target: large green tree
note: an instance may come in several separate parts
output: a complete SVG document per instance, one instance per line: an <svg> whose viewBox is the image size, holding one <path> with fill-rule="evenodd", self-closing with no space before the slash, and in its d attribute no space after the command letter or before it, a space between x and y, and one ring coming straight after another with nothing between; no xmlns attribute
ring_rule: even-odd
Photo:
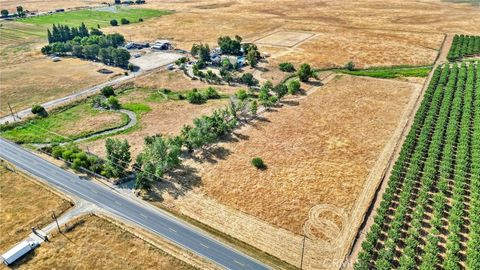
<svg viewBox="0 0 480 270"><path fill-rule="evenodd" d="M108 138L105 143L106 151L107 166L111 173L113 177L121 177L125 175L126 171L129 166L131 159L130 146L127 140L121 140Z"/></svg>

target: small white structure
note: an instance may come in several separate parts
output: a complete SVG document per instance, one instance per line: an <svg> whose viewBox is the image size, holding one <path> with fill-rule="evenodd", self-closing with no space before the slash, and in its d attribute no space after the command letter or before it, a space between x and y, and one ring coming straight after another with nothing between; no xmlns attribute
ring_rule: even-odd
<svg viewBox="0 0 480 270"><path fill-rule="evenodd" d="M167 50L171 48L172 46L170 41L168 40L157 40L153 46L152 45L152 49L157 50Z"/></svg>
<svg viewBox="0 0 480 270"><path fill-rule="evenodd" d="M62 60L61 59L60 57L52 57L52 61L54 62L58 62Z"/></svg>
<svg viewBox="0 0 480 270"><path fill-rule="evenodd" d="M25 255L29 252L34 249L39 245L38 242L30 240L24 240L2 255L4 265L9 265L13 263L20 258Z"/></svg>

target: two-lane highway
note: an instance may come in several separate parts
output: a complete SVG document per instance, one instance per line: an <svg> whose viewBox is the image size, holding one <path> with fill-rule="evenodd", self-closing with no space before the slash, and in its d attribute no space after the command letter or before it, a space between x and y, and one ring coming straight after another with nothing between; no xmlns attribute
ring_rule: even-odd
<svg viewBox="0 0 480 270"><path fill-rule="evenodd" d="M15 144L0 138L0 158L5 160L39 178L44 180L57 189L67 194L89 202L121 219L127 220L142 228L165 238L176 244L221 266L228 269L269 269L265 265L215 240L204 232L197 229L165 213L159 209L147 206L133 199L126 197L111 189L97 183L81 179L76 175L62 169Z"/></svg>

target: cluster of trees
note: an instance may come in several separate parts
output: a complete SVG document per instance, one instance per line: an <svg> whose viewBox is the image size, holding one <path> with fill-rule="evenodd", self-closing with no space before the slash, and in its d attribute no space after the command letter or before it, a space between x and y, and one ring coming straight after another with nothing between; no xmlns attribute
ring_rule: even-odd
<svg viewBox="0 0 480 270"><path fill-rule="evenodd" d="M47 31L47 35L48 43L51 44L57 42L66 42L73 39L77 37L84 38L82 37L87 37L91 34L90 33L88 29L84 23L80 23L82 24L78 27L70 27L67 25L63 25L59 24L57 25L53 24L51 32L49 28Z"/></svg>
<svg viewBox="0 0 480 270"><path fill-rule="evenodd" d="M447 57L448 61L455 61L465 56L469 56L477 54L480 54L480 36L460 35L455 35Z"/></svg>
<svg viewBox="0 0 480 270"><path fill-rule="evenodd" d="M250 114L247 109L246 103L238 104L232 102L230 106L214 111L211 116L205 115L193 120L193 125L187 125L183 127L180 135L172 138L158 135L145 138L145 146L143 151L137 158L134 168L136 169L136 188L143 189L149 189L154 181L160 181L165 174L172 171L181 164L180 156L182 152L182 148L186 148L189 152L206 147L222 137L228 134L236 127L241 116L245 116L245 114Z"/></svg>
<svg viewBox="0 0 480 270"><path fill-rule="evenodd" d="M399 246L401 250L398 260L398 267L402 269L430 269L439 265L445 269L460 269L463 258L461 254L462 232L466 229L465 216L470 218L470 232L467 243L466 264L471 269L478 269L480 265L480 251L478 247L480 243L479 193L480 181L480 129L471 124L480 123L480 95L475 95L475 89L480 83L480 69L474 64L464 65L460 67L446 65L435 70L420 107L416 115L410 132L407 136L398 159L394 166L388 185L374 219L374 223L362 244L362 250L353 268L358 269L390 269L395 268L394 262ZM446 253L443 260L439 255L441 251L440 242L443 229L448 226L448 235L445 247ZM428 235L423 236L425 218L429 206L434 210L429 221L431 228ZM470 202L477 201L469 210L464 206L470 192ZM380 238L383 233L385 237L383 245L379 245ZM442 221L447 216L448 225ZM449 182L453 178L453 187ZM408 227L406 233L401 232Z"/></svg>
<svg viewBox="0 0 480 270"><path fill-rule="evenodd" d="M210 62L210 49L208 44L193 44L191 50L191 55L197 57L198 57L199 61L203 62L205 64L206 62Z"/></svg>
<svg viewBox="0 0 480 270"><path fill-rule="evenodd" d="M209 87L201 91L197 91L199 90L195 88L190 91L186 94L186 98L190 103L195 104L202 104L206 102L207 100L212 99L219 99L220 95L215 88L211 87Z"/></svg>
<svg viewBox="0 0 480 270"><path fill-rule="evenodd" d="M119 101L115 96L115 94L114 90L112 86L107 86L101 89L101 95L99 95L95 96L92 100L92 107L95 108L101 108L106 109L117 110L121 108L121 105Z"/></svg>
<svg viewBox="0 0 480 270"><path fill-rule="evenodd" d="M26 16L26 12L22 6L17 6L16 8L16 12L13 16L24 17ZM9 15L9 11L7 9L3 9L0 11L1 17L8 17Z"/></svg>
<svg viewBox="0 0 480 270"><path fill-rule="evenodd" d="M126 176L131 162L130 146L126 140L121 140L108 138L106 141L106 160L101 159L94 155L87 153L79 148L76 144L60 145L56 145L44 150L49 151L54 158L63 160L72 168L78 171L82 169L82 168L94 173L101 175L108 178L120 178Z"/></svg>
<svg viewBox="0 0 480 270"><path fill-rule="evenodd" d="M60 145L53 146L52 148L47 148L46 150L51 152L51 155L55 158L59 159L63 159L69 166L75 170L79 170L83 168L98 174L108 177L108 174L105 162L101 159L94 155L88 154L80 149L77 145L73 144L69 144L64 146Z"/></svg>
<svg viewBox="0 0 480 270"><path fill-rule="evenodd" d="M242 39L240 36L236 35L233 40L231 37L227 36L222 36L218 38L217 42L223 54L238 55L236 56L242 55L242 50L241 52L242 44L241 46Z"/></svg>
<svg viewBox="0 0 480 270"><path fill-rule="evenodd" d="M89 31L83 23L78 27L70 27L66 25L53 25L52 31L48 30L48 38L49 44L43 47L41 50L43 54L50 54L65 55L69 54L73 56L90 60L99 60L106 64L124 68L128 68L130 53L126 50L118 47L123 45L125 41L124 37L120 34L117 33L105 35L98 29L93 29Z"/></svg>
<svg viewBox="0 0 480 270"><path fill-rule="evenodd" d="M123 25L130 24L130 21L129 20L125 18L121 18L120 21L121 24ZM110 19L110 25L113 26L118 26L119 24L117 20L116 19L112 19L111 21ZM143 21L144 20L140 18L139 21Z"/></svg>

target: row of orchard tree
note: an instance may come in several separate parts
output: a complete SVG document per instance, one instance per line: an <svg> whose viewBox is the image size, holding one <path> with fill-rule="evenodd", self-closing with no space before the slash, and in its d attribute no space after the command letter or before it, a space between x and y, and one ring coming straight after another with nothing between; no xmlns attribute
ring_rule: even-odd
<svg viewBox="0 0 480 270"><path fill-rule="evenodd" d="M420 107L416 115L410 132L407 136L398 159L394 166L387 188L374 218L374 222L366 236L354 268L358 270L363 269L415 269L434 269L438 267L445 269L461 269L464 264L470 269L480 269L480 199L480 69L476 63L440 67L435 70ZM461 251L466 248L466 257ZM429 234L424 234L427 227ZM469 231L466 238L464 231Z"/></svg>
<svg viewBox="0 0 480 270"><path fill-rule="evenodd" d="M477 54L480 54L480 36L460 35L455 35L447 57L448 61L454 61L460 59L465 56L469 56Z"/></svg>

